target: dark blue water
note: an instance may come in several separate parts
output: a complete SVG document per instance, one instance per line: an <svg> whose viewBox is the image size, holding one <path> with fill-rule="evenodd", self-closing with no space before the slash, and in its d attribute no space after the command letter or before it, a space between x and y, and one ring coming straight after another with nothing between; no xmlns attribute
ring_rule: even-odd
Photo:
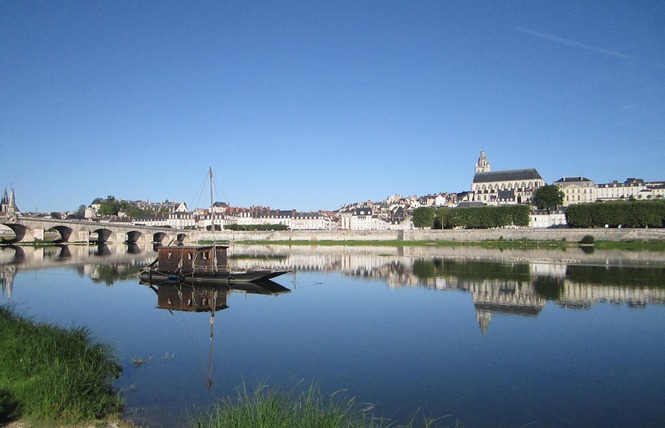
<svg viewBox="0 0 665 428"><path fill-rule="evenodd" d="M125 369L117 384L127 399L127 416L151 426L177 426L244 383L250 387L261 383L286 389L315 382L325 394L341 390L361 403L375 403L377 413L394 420L407 420L416 414L440 417L442 426L458 424L465 426L665 426L665 277L662 266L595 266L561 261L505 263L464 259L374 254L309 255L283 256L278 263L309 267L275 280L291 292L273 295L232 292L225 298L228 308L215 311L211 369L210 313L159 309L156 291L124 276L133 274L126 266L138 266L153 257L149 251L118 261L92 255L86 261L59 266L46 257L45 270L13 263L11 254L3 253L5 281L0 305L10 301L22 315L67 326L87 326L95 338L113 346ZM100 276L100 266L114 273Z"/></svg>

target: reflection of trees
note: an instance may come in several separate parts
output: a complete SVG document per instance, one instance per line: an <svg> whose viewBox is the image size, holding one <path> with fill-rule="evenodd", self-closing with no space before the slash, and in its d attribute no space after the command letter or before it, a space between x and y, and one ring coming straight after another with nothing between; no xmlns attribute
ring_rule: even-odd
<svg viewBox="0 0 665 428"><path fill-rule="evenodd" d="M594 266L568 265L566 271L566 278L572 281L589 284L608 285L616 285L634 287L650 287L665 288L665 268L661 267L649 268L640 268L616 266Z"/></svg>
<svg viewBox="0 0 665 428"><path fill-rule="evenodd" d="M444 276L453 276L460 280L504 280L527 279L530 277L529 265L524 263L507 264L479 261L460 261L435 258L431 259L419 259L414 261L413 266L413 274L422 279L426 279Z"/></svg>
<svg viewBox="0 0 665 428"><path fill-rule="evenodd" d="M564 279L559 277L547 276L537 276L532 283L536 293L546 300L551 300L556 301L561 299L564 288Z"/></svg>
<svg viewBox="0 0 665 428"><path fill-rule="evenodd" d="M114 282L131 278L137 276L141 268L139 265L127 263L117 264L109 264L93 265L93 269L89 273L93 282L98 283L103 283L107 285L113 285Z"/></svg>

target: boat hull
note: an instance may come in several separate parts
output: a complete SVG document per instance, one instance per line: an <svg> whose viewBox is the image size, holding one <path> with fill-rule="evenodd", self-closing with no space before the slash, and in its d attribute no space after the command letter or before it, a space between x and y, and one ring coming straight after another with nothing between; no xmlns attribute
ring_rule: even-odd
<svg viewBox="0 0 665 428"><path fill-rule="evenodd" d="M248 283L265 281L287 273L287 271L263 270L250 270L238 272L227 271L209 272L202 272L181 274L177 273L167 273L153 269L140 272L139 278L144 281L153 283L158 282L180 282L190 284L215 285L216 284L222 285L238 283Z"/></svg>

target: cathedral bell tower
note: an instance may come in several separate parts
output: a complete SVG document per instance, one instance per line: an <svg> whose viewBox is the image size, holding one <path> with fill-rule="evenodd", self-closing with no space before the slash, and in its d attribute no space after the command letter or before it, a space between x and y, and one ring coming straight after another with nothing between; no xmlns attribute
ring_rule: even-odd
<svg viewBox="0 0 665 428"><path fill-rule="evenodd" d="M487 172L491 171L490 170L490 165L487 160L484 150L481 150L475 169L475 173Z"/></svg>

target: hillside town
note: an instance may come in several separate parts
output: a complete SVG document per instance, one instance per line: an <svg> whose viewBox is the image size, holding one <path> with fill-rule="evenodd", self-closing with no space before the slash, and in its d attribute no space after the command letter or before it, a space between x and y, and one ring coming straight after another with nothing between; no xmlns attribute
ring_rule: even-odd
<svg viewBox="0 0 665 428"><path fill-rule="evenodd" d="M493 171L485 152L481 150L475 169L470 191L455 193L444 192L421 196L409 196L393 195L382 201L369 201L346 204L334 211L299 212L295 210L282 210L259 206L252 206L248 208L233 207L224 202L215 202L211 208L200 208L190 209L185 202L156 202L117 200L112 196L97 198L77 213L50 213L65 218L93 221L121 222L139 225L202 230L209 229L213 223L217 227L228 228L270 227L295 230L401 230L414 228L411 217L413 210L420 207L454 208L524 204L532 205L535 191L546 184L535 168ZM566 227L565 208L570 205L600 201L625 200L653 200L665 198L665 181L649 182L639 178L629 178L621 182L617 180L607 183L597 183L583 176L561 178L550 184L558 187L563 195L563 203L560 209L544 211L531 207L530 228ZM0 208L0 214L19 214L14 189L5 191ZM111 214L105 212L104 205L112 202L125 208Z"/></svg>

